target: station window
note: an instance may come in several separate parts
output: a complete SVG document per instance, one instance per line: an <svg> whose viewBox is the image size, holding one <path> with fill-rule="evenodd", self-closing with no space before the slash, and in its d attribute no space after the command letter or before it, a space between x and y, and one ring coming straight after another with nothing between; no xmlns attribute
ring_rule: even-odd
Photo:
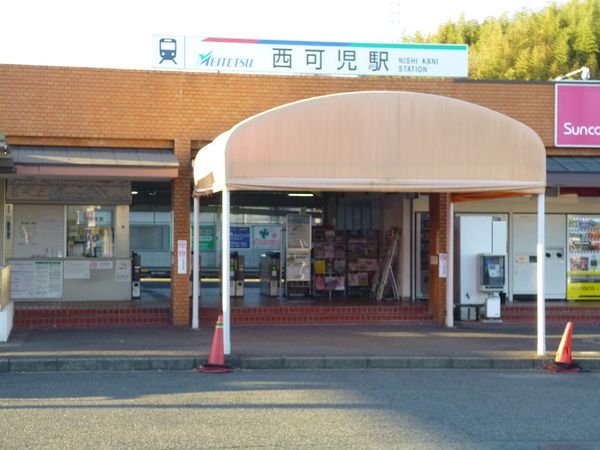
<svg viewBox="0 0 600 450"><path fill-rule="evenodd" d="M67 207L67 257L114 257L114 224L115 210L113 206L76 205Z"/></svg>
<svg viewBox="0 0 600 450"><path fill-rule="evenodd" d="M151 251L170 251L169 229L169 225L159 224L149 224L133 225L130 225L130 248L138 250Z"/></svg>

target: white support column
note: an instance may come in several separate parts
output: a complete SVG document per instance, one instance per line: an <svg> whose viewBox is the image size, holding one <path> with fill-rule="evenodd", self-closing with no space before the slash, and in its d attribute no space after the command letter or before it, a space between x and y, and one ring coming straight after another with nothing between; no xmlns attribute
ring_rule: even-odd
<svg viewBox="0 0 600 450"><path fill-rule="evenodd" d="M537 244L536 248L537 262L536 282L537 294L537 354L541 356L545 355L546 351L545 332L545 310L544 275L545 247L545 194L539 194L537 208Z"/></svg>
<svg viewBox="0 0 600 450"><path fill-rule="evenodd" d="M454 310L453 289L453 274L454 266L453 268L454 256L454 205L452 201L450 201L447 210L447 267L446 290L446 327L454 327L454 320L453 316Z"/></svg>
<svg viewBox="0 0 600 450"><path fill-rule="evenodd" d="M199 198L194 195L193 200L193 245L192 252L193 256L192 279L192 329L199 329L199 271L200 271L199 262Z"/></svg>
<svg viewBox="0 0 600 450"><path fill-rule="evenodd" d="M401 241L399 254L398 258L400 270L399 274L400 286L400 291L401 298L411 298L411 252L409 251L411 248L411 233L407 230L411 230L412 210L412 200L403 195L402 202L402 231L400 237Z"/></svg>
<svg viewBox="0 0 600 450"><path fill-rule="evenodd" d="M222 225L221 235L222 249L221 261L222 269L221 279L222 285L222 298L224 354L228 356L231 352L230 331L230 194L229 190L225 187L222 192L222 215L221 213Z"/></svg>

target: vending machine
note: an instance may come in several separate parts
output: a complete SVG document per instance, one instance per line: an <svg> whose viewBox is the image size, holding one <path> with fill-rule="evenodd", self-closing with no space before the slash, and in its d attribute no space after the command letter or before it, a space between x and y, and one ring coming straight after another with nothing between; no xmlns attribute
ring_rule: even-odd
<svg viewBox="0 0 600 450"><path fill-rule="evenodd" d="M582 215L568 215L568 253L567 300L600 300L600 216Z"/></svg>

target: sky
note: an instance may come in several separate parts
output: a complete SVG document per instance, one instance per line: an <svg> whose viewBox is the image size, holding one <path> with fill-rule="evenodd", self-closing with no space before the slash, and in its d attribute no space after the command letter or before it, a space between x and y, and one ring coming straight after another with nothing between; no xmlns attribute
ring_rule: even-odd
<svg viewBox="0 0 600 450"><path fill-rule="evenodd" d="M293 1L285 0L43 0L2 0L0 4L0 64L22 64L135 69L151 69L151 38L152 34L257 39L273 39L364 43L382 43L397 42L403 34L411 35L418 30L426 34L434 32L438 25L449 20L456 20L463 11L466 18L481 21L490 16L498 16L505 12L510 15L525 8L536 12L549 4L549 0L511 0L495 1L473 0L312 0Z"/></svg>

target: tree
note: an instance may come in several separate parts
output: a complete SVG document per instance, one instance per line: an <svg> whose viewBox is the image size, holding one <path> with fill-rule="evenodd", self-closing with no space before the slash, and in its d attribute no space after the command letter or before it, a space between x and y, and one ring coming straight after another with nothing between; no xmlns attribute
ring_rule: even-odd
<svg viewBox="0 0 600 450"><path fill-rule="evenodd" d="M469 77L475 79L494 79L549 80L587 65L593 77L597 77L599 69L600 15L600 0L571 0L561 5L554 3L537 12L523 9L510 18L505 14L497 18L488 18L481 24L476 21L465 19L464 14L455 22L447 22L439 26L436 32L426 36L419 32L415 37L414 42L465 44L469 45Z"/></svg>

